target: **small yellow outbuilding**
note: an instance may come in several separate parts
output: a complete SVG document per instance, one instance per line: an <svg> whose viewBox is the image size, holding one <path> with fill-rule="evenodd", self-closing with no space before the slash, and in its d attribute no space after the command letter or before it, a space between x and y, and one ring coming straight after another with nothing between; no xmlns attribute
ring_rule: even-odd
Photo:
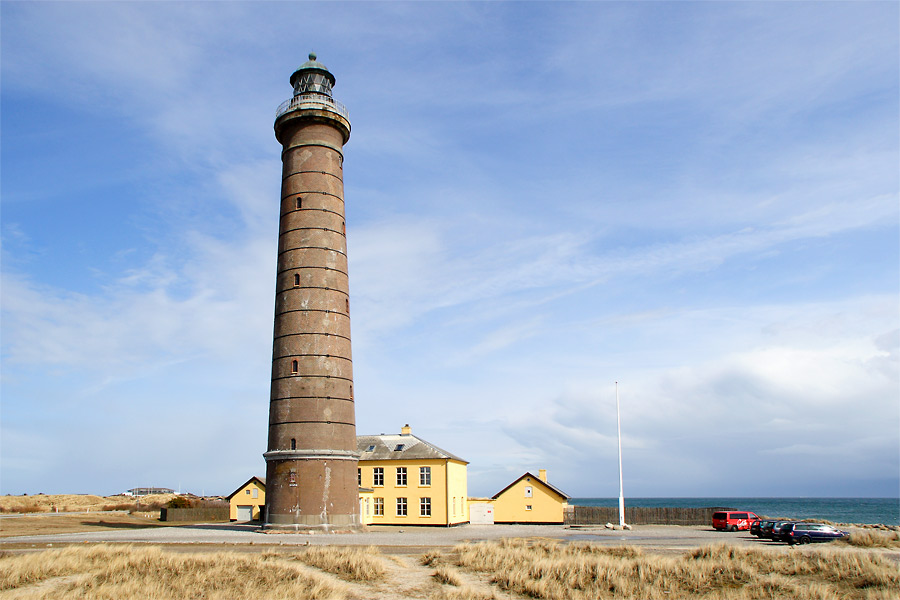
<svg viewBox="0 0 900 600"><path fill-rule="evenodd" d="M570 496L548 483L545 469L540 469L539 477L527 472L492 497L494 523L508 523L559 524L564 523L564 515Z"/></svg>
<svg viewBox="0 0 900 600"><path fill-rule="evenodd" d="M265 513L265 479L254 476L227 497L230 505L230 521L262 521Z"/></svg>

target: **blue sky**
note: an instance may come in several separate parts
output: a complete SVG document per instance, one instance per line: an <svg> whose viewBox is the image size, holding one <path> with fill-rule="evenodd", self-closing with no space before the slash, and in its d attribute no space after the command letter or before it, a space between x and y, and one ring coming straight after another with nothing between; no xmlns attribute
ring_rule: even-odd
<svg viewBox="0 0 900 600"><path fill-rule="evenodd" d="M407 422L415 434L469 460L470 494L493 495L526 470L548 469L550 481L573 496L617 496L615 381L620 382L625 496L896 496L900 487L900 287L898 5L892 2L392 3L3 3L2 16L2 420L1 493L112 493L147 485L226 495L251 475L264 475L281 153L272 131L275 108L292 94L288 78L313 50L336 76L335 97L349 108L353 130L344 154L357 426L359 434L395 433Z"/></svg>

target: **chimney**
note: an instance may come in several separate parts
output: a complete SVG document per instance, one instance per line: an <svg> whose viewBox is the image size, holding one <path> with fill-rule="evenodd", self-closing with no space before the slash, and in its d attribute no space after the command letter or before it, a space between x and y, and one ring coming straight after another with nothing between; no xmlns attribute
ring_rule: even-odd
<svg viewBox="0 0 900 600"><path fill-rule="evenodd" d="M540 469L539 472L539 479L544 482L546 483L547 481L547 470L545 469Z"/></svg>
<svg viewBox="0 0 900 600"><path fill-rule="evenodd" d="M409 425L410 424L405 424L401 429L401 435L410 435L411 433L411 429Z"/></svg>

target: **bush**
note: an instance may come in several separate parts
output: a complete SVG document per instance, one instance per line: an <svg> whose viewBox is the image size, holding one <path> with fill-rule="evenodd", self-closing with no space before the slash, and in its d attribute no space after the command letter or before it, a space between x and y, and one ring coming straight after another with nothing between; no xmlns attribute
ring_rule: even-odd
<svg viewBox="0 0 900 600"><path fill-rule="evenodd" d="M175 509L180 508L193 508L193 502L189 499L185 497L179 496L169 501L166 505L167 508L171 508Z"/></svg>

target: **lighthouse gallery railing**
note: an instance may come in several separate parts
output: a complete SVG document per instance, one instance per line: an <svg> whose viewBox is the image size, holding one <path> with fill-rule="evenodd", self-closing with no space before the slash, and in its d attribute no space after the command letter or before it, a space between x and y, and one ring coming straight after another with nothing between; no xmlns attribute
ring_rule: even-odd
<svg viewBox="0 0 900 600"><path fill-rule="evenodd" d="M302 94L293 97L280 105L276 110L276 120L285 113L298 109L302 105L320 105L336 112L345 118L349 121L349 112L344 105L330 97L323 95L312 95Z"/></svg>

